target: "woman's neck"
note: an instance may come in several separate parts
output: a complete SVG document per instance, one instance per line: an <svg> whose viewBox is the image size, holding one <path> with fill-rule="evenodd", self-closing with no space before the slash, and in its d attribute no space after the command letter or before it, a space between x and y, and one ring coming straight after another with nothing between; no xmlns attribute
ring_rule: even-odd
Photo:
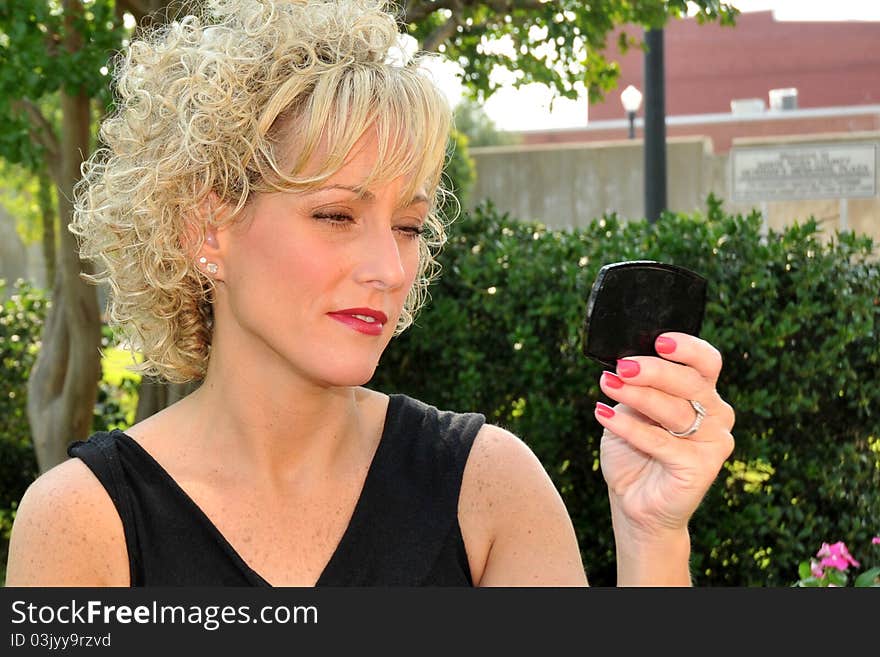
<svg viewBox="0 0 880 657"><path fill-rule="evenodd" d="M203 384L185 400L188 435L193 444L211 450L219 450L227 464L234 463L241 476L258 477L270 485L283 485L285 481L299 480L311 473L325 472L358 456L364 450L370 451L373 424L367 401L377 394L359 387L321 387L286 372L225 361L219 352L215 350Z"/></svg>

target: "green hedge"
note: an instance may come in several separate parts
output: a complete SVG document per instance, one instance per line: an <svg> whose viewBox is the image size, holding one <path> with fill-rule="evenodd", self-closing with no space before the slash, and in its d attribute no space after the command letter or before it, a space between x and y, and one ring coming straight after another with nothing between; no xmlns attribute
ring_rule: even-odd
<svg viewBox="0 0 880 657"><path fill-rule="evenodd" d="M654 225L606 216L577 231L559 231L500 215L488 203L461 217L452 228L452 238L441 257L443 276L432 288L432 299L411 329L394 341L384 356L371 385L389 392L406 392L444 408L480 411L530 444L558 486L572 516L592 584L611 585L615 582L613 541L605 485L597 464L601 429L593 416L601 367L581 356L582 318L590 288L600 265L621 260L652 259L683 265L708 277L710 298L701 335L722 350L725 362L718 389L737 411L734 452L691 523L695 585L781 586L796 581L798 563L814 553L822 541L845 541L856 558L868 555L872 535L880 534L880 392L879 378L880 275L871 239L846 233L825 241L814 219L762 237L760 215L728 216L711 196L705 217L667 214Z"/></svg>
<svg viewBox="0 0 880 657"><path fill-rule="evenodd" d="M0 306L0 424L0 558L5 569L6 549L17 504L27 487L37 475L38 468L31 440L26 407L27 400L26 391L27 378L36 359L39 347L39 337L45 317L48 303L43 291L21 280L15 282L7 299L7 282L0 278Z"/></svg>

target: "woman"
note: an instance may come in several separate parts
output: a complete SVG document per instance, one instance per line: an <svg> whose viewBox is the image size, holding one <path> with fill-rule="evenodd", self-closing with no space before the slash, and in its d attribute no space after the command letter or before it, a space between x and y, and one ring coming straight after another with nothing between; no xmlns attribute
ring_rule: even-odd
<svg viewBox="0 0 880 657"><path fill-rule="evenodd" d="M437 210L445 195L440 181L451 114L444 98L416 61L400 62L395 21L376 0L277 2L216 0L207 19L188 17L131 44L118 72L119 111L102 125L103 150L91 159L77 193L73 231L111 289L110 314L144 358L140 370L176 381L203 381L190 396L123 432L100 433L70 446L71 458L34 481L21 502L10 543L7 585L586 585L587 579L569 515L543 467L522 440L475 413L444 412L401 394L389 396L364 388L391 338L410 324L433 272L434 257L446 234ZM604 427L601 461L610 492L620 585L689 585L688 521L732 449L733 411L714 390L722 362L716 349L689 334L666 334L655 345L662 356L621 360L616 373L603 373L601 388L618 406L596 405L596 417ZM707 412L695 428L693 399Z"/></svg>

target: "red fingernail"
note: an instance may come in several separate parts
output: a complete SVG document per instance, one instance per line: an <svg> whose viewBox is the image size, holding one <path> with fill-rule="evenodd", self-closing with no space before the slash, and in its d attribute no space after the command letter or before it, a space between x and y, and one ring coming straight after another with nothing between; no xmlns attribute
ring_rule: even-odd
<svg viewBox="0 0 880 657"><path fill-rule="evenodd" d="M666 337L658 337L655 342L655 348L658 353L668 354L674 352L676 348L676 343L673 339Z"/></svg>
<svg viewBox="0 0 880 657"><path fill-rule="evenodd" d="M597 402L595 411L599 415L606 418L610 418L615 415L615 411L609 406L601 402Z"/></svg>
<svg viewBox="0 0 880 657"><path fill-rule="evenodd" d="M617 372L620 376L627 377L634 377L639 373L640 369L639 365L636 361L619 359L617 362Z"/></svg>
<svg viewBox="0 0 880 657"><path fill-rule="evenodd" d="M609 371L604 371L603 376L606 383L609 387L616 389L622 388L624 386L624 382L615 374Z"/></svg>

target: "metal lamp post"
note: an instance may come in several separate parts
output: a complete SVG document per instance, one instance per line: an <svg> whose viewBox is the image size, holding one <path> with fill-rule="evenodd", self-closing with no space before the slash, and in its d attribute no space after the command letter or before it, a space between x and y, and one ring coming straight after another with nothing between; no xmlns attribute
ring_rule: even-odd
<svg viewBox="0 0 880 657"><path fill-rule="evenodd" d="M628 85L623 91L620 96L623 107L629 121L629 130L628 137L631 139L635 138L635 117L641 105L643 95L634 85Z"/></svg>
<svg viewBox="0 0 880 657"><path fill-rule="evenodd" d="M666 162L665 96L664 61L664 29L651 29L645 31L645 41L646 49L644 59L645 99L644 138L645 211L646 217L650 223L656 222L666 208L667 181Z"/></svg>

